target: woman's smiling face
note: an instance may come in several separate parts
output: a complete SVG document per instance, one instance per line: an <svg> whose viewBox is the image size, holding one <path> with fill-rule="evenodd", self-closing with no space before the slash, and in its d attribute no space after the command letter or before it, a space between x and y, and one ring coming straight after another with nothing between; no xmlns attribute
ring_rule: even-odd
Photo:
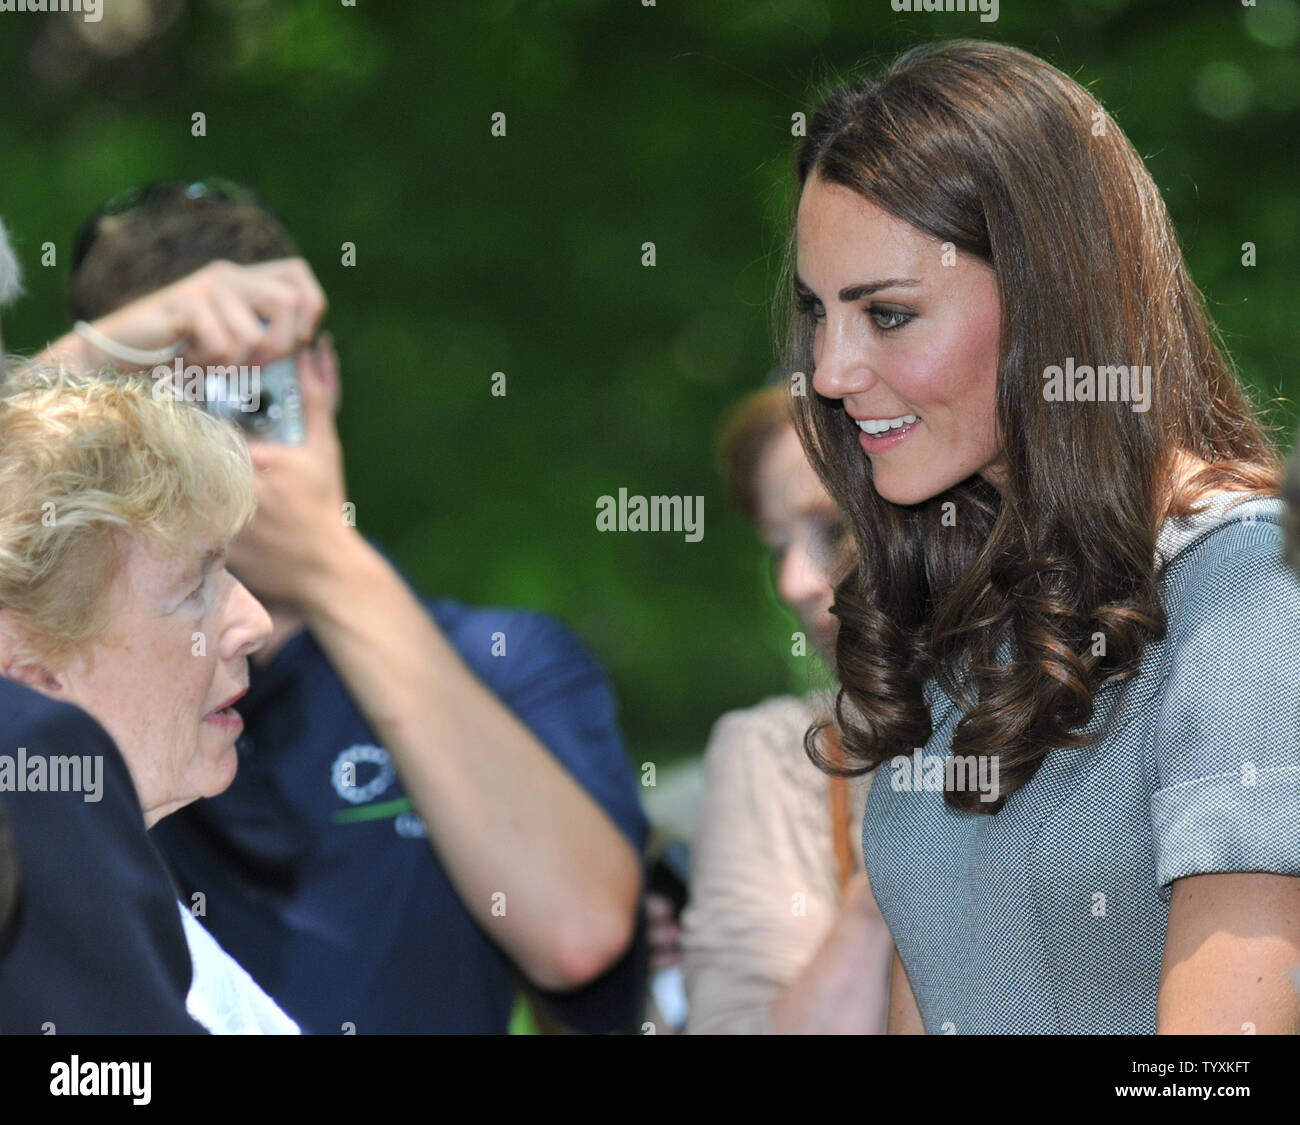
<svg viewBox="0 0 1300 1125"><path fill-rule="evenodd" d="M922 503L977 473L1001 486L995 406L1001 315L995 274L987 264L966 254L945 257L942 243L883 211L850 189L827 183L814 173L804 186L798 211L796 297L815 317L813 389L827 398L838 399L859 425L859 443L871 461L874 486L883 499L902 505Z"/></svg>

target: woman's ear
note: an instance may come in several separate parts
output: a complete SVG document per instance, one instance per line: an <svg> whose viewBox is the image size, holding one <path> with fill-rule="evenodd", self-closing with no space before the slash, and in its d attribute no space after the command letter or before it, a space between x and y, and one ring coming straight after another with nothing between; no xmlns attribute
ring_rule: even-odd
<svg viewBox="0 0 1300 1125"><path fill-rule="evenodd" d="M25 631L21 628L10 611L0 609L0 675L54 698L66 697L66 685L63 678L39 660L24 652Z"/></svg>

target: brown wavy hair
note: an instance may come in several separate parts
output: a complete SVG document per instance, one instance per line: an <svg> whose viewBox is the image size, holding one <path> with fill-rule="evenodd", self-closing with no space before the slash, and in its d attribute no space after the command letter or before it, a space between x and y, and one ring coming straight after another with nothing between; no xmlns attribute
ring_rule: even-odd
<svg viewBox="0 0 1300 1125"><path fill-rule="evenodd" d="M1187 515L1198 498L1213 490L1277 494L1280 463L1190 279L1163 199L1137 152L1091 94L1056 68L1024 51L991 42L955 41L911 49L878 77L839 86L816 109L796 158L797 187L814 175L851 190L910 226L990 265L996 277L1002 313L995 411L1006 476L1002 493L976 475L916 506L896 506L878 496L852 420L838 402L813 394L795 396L796 425L812 463L853 527L859 564L836 589L838 695L835 715L850 766L838 770L818 748L820 726L807 732L808 755L827 772L861 772L927 743L933 730L921 688L932 677L963 708L950 751L999 761L1000 799L984 804L977 792L946 792L952 808L991 813L1030 779L1052 748L1084 746L1098 735L1084 735L1100 685L1136 674L1145 645L1165 634L1154 547L1164 515ZM1095 402L1082 409L1044 401L1043 372L1072 356L1078 364L1150 365L1151 408L1137 413L1125 402ZM795 223L791 221L778 307L785 371L811 373L814 321L794 303ZM1179 450L1208 464L1176 483ZM952 502L957 523L943 527L944 505ZM1013 660L998 658L1005 639L1015 642Z"/></svg>

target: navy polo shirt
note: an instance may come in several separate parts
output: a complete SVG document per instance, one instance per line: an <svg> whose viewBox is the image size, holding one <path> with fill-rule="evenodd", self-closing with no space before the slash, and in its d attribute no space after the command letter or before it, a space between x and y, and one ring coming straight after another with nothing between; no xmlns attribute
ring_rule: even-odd
<svg viewBox="0 0 1300 1125"><path fill-rule="evenodd" d="M0 1032L42 1034L203 1033L185 1009L193 971L172 885L165 867L146 831L139 801L124 760L104 729L80 709L54 702L11 681L0 679L0 753L16 762L21 747L28 761L37 756L87 755L101 759L99 800L85 801L85 792L0 792L9 821L19 869L17 910L0 938Z"/></svg>
<svg viewBox="0 0 1300 1125"><path fill-rule="evenodd" d="M311 635L305 629L292 637L266 668L253 667L250 691L237 706L246 723L236 780L227 792L174 813L153 831L188 900L195 891L205 895L205 926L307 1033L506 1032L513 1007L517 979L512 964L463 906L374 733ZM618 730L613 696L600 669L568 630L550 618L529 612L467 607L451 600L433 600L425 607L468 666L559 760L641 854L648 831ZM619 964L593 983L571 993L543 995L546 1008L570 1029L595 1033L623 1030L636 1020L642 983L643 934Z"/></svg>

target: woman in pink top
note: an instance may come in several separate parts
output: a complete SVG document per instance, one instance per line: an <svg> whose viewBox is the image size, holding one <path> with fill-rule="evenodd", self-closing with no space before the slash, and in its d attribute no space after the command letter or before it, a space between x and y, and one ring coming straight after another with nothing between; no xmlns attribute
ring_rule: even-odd
<svg viewBox="0 0 1300 1125"><path fill-rule="evenodd" d="M691 899L682 919L690 1033L882 1033L885 1029L891 944L863 869L860 828L871 777L831 778L817 769L805 755L804 736L813 720L828 714L827 701L814 697L783 696L723 716L714 727L705 757L705 798L692 856ZM733 501L755 524L772 551L777 592L798 615L809 647L831 662L837 622L830 612L835 569L845 560L848 539L839 512L808 465L789 416L787 396L778 388L754 394L740 404L723 435L722 451Z"/></svg>

